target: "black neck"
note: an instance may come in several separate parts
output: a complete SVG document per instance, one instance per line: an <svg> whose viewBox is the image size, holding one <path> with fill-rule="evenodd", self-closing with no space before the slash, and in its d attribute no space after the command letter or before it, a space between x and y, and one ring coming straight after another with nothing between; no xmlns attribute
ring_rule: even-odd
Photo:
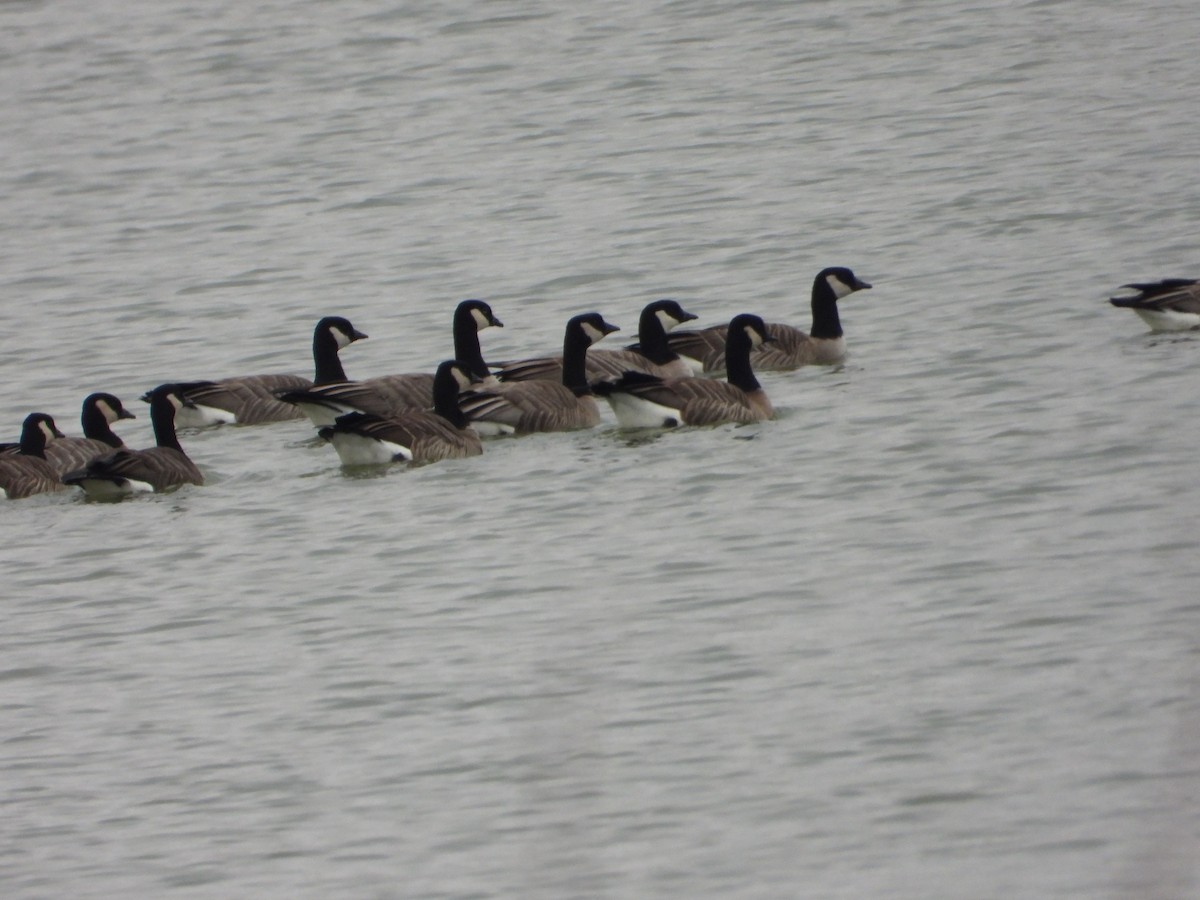
<svg viewBox="0 0 1200 900"><path fill-rule="evenodd" d="M455 358L466 365L475 377L486 378L490 373L482 356L478 333L479 327L472 309L459 307L456 311L453 324Z"/></svg>
<svg viewBox="0 0 1200 900"><path fill-rule="evenodd" d="M433 404L434 412L446 419L453 425L460 429L466 428L469 423L467 417L460 408L458 402L460 387L458 382L453 373L439 370L435 378L433 389Z"/></svg>
<svg viewBox="0 0 1200 900"><path fill-rule="evenodd" d="M591 342L589 338L580 327L573 326L568 328L564 338L563 357L563 374L562 383L579 397L593 393L587 382L586 369L586 354Z"/></svg>
<svg viewBox="0 0 1200 900"><path fill-rule="evenodd" d="M101 441L116 449L124 446L122 439L113 432L107 419L97 405L90 403L83 409L81 420L84 435L88 438Z"/></svg>
<svg viewBox="0 0 1200 900"><path fill-rule="evenodd" d="M655 364L661 365L674 361L679 356L670 349L666 331L661 320L656 312L644 309L639 320L639 349L642 355Z"/></svg>
<svg viewBox="0 0 1200 900"><path fill-rule="evenodd" d="M313 353L315 368L314 384L319 385L344 382L348 380L339 356L339 348L336 340L329 327L321 326L314 332L313 347Z"/></svg>
<svg viewBox="0 0 1200 900"><path fill-rule="evenodd" d="M762 388L753 372L750 361L751 340L744 329L730 329L727 336L726 347L726 369L728 382L748 393Z"/></svg>
<svg viewBox="0 0 1200 900"><path fill-rule="evenodd" d="M812 321L810 336L814 338L833 339L843 336L835 293L823 276L818 275L813 284L811 301Z"/></svg>
<svg viewBox="0 0 1200 900"><path fill-rule="evenodd" d="M177 437L175 425L175 408L170 398L162 393L152 396L150 410L152 426L157 446L174 449L183 452Z"/></svg>
<svg viewBox="0 0 1200 900"><path fill-rule="evenodd" d="M28 427L22 429L21 437L19 446L21 455L45 458L46 438L40 426Z"/></svg>

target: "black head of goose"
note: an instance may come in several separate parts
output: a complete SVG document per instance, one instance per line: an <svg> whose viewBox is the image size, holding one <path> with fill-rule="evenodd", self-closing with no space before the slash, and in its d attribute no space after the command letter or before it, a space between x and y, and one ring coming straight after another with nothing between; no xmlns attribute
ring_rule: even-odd
<svg viewBox="0 0 1200 900"><path fill-rule="evenodd" d="M175 424L177 428L201 428L224 424L252 425L301 418L303 414L293 405L279 400L277 394L282 391L304 388L312 385L347 380L339 356L340 350L357 340L364 339L368 336L355 330L345 317L323 317L314 328L313 344L314 380L291 374L267 374L232 377L223 379L174 382L180 397L187 402L177 413ZM149 403L149 392L140 399Z"/></svg>
<svg viewBox="0 0 1200 900"><path fill-rule="evenodd" d="M1200 327L1200 282L1192 279L1170 278L1158 282L1125 284L1121 288L1133 290L1134 294L1111 297L1110 302L1114 307L1132 309L1153 331L1161 332L1191 330Z"/></svg>
<svg viewBox="0 0 1200 900"><path fill-rule="evenodd" d="M808 334L796 327L780 323L768 323L768 332L773 341L757 348L752 355L754 366L760 370L784 371L807 365L835 365L845 360L846 346L838 308L838 301L854 292L871 288L871 284L857 277L851 269L844 267L830 267L822 270L814 278L811 294L812 325ZM676 332L668 336L669 345L699 374L717 374L725 368L724 350L726 329L724 325L695 331Z"/></svg>
<svg viewBox="0 0 1200 900"><path fill-rule="evenodd" d="M619 377L625 371L634 370L665 377L679 377L691 374L691 369L670 347L667 340L667 332L685 322L695 320L697 316L684 310L676 300L661 299L644 306L639 318L638 343L617 350L595 349L588 352L586 358L586 370L589 381L594 382L602 379ZM562 356L550 356L503 363L494 374L502 381L509 382L535 380L560 381L562 377Z"/></svg>
<svg viewBox="0 0 1200 900"><path fill-rule="evenodd" d="M151 421L156 441L156 446L137 450L122 448L94 459L84 467L63 477L63 483L81 487L91 498L110 499L135 493L164 491L186 484L203 485L203 476L179 443L175 425L177 411L188 406L189 402L181 396L175 384L164 384L149 392Z"/></svg>
<svg viewBox="0 0 1200 900"><path fill-rule="evenodd" d="M82 467L94 458L124 446L123 440L111 430L111 425L120 420L136 418L133 413L127 410L116 396L109 393L94 393L87 396L82 403L81 418L84 437L64 437L50 443L46 449L46 457L59 476Z"/></svg>
<svg viewBox="0 0 1200 900"><path fill-rule="evenodd" d="M459 405L477 432L486 436L589 428L599 424L600 416L587 376L586 362L590 346L620 328L605 321L599 313L593 312L572 317L567 323L564 332L561 381L557 382L539 380L495 383L465 391L459 398Z"/></svg>
<svg viewBox="0 0 1200 900"><path fill-rule="evenodd" d="M458 406L459 392L480 380L465 361L451 360L440 364L434 376L433 411L413 410L388 418L356 411L339 417L333 425L320 428L319 435L333 445L344 466L379 465L402 461L421 463L482 454L482 445L478 434L469 428L469 422Z"/></svg>
<svg viewBox="0 0 1200 900"><path fill-rule="evenodd" d="M354 412L364 412L383 417L393 416L407 411L430 408L433 401L433 373L409 373L374 377L370 379L315 385L311 388L280 392L279 399L297 405L317 427L332 425L339 416ZM471 372L481 378L487 377L488 369L480 350L478 333L481 328L504 326L483 300L464 300L456 307L453 325L456 353Z"/></svg>
<svg viewBox="0 0 1200 900"><path fill-rule="evenodd" d="M0 488L8 499L20 499L34 495L63 489L59 476L46 457L46 450L55 440L63 438L52 417L46 413L37 412L28 414L24 420L17 454L0 455Z"/></svg>
<svg viewBox="0 0 1200 900"><path fill-rule="evenodd" d="M627 372L617 381L596 383L596 392L608 400L622 428L658 428L684 425L705 426L729 423L750 423L772 418L774 409L754 374L751 359L752 350L773 341L763 320L758 315L742 314L733 318L728 326L725 353L727 364L727 381L688 377L665 380L637 372Z"/></svg>

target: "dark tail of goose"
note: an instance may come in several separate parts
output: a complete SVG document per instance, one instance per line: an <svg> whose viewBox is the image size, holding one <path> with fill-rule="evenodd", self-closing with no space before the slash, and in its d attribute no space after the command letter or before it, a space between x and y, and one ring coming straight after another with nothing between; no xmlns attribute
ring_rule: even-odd
<svg viewBox="0 0 1200 900"><path fill-rule="evenodd" d="M85 467L63 477L63 483L81 487L91 498L110 499L141 492L162 492L186 484L203 485L203 476L179 443L175 426L176 412L190 403L181 397L176 384L161 385L150 392L151 419L156 441L156 446L139 450L119 449L93 460Z"/></svg>

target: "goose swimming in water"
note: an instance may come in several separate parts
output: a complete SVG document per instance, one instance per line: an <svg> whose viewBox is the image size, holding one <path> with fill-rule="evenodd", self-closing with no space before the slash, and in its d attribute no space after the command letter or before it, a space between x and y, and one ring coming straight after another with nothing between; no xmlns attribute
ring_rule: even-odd
<svg viewBox="0 0 1200 900"><path fill-rule="evenodd" d="M149 392L151 420L156 442L154 447L135 450L124 448L94 459L84 467L63 477L63 483L81 487L90 498L111 499L135 493L165 491L185 484L202 485L204 480L200 471L187 455L178 441L175 425L176 412L190 403L182 397L177 386L166 383Z"/></svg>
<svg viewBox="0 0 1200 900"><path fill-rule="evenodd" d="M1200 327L1200 282L1191 279L1171 278L1157 282L1125 284L1121 287L1134 290L1136 294L1116 296L1109 299L1113 306L1132 310L1156 332L1191 330Z"/></svg>
<svg viewBox="0 0 1200 900"><path fill-rule="evenodd" d="M694 377L663 379L636 372L628 372L615 382L600 382L594 385L595 391L609 402L622 428L653 428L683 426L705 426L729 423L753 423L773 417L773 407L752 371L751 350L773 341L763 320L756 315L742 314L733 318L726 330L728 336L726 341L727 381Z"/></svg>
<svg viewBox="0 0 1200 900"><path fill-rule="evenodd" d="M848 267L830 267L819 272L814 280L811 293L812 326L807 333L796 327L780 323L768 323L767 328L772 341L756 348L752 355L753 366L760 371L784 371L807 365L834 365L842 362L846 355L846 344L838 310L838 301L857 291L872 288L871 284L857 277ZM695 374L714 374L724 370L726 327L722 325L695 331L679 331L668 334L668 342L672 349L691 365Z"/></svg>

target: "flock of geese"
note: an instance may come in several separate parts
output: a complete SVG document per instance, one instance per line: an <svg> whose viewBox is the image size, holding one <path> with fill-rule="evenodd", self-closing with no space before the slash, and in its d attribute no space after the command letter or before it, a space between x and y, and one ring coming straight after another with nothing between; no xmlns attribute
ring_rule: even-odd
<svg viewBox="0 0 1200 900"><path fill-rule="evenodd" d="M812 322L808 331L741 313L724 325L695 330L675 330L697 318L671 299L652 302L640 314L637 342L622 349L591 349L594 344L619 329L595 312L574 316L566 323L561 354L487 364L478 339L481 329L504 326L486 302L466 299L457 306L453 321L454 356L434 371L350 380L343 367L339 351L367 336L342 317L324 317L316 325L313 339L314 377L272 374L162 384L146 393L156 444L146 449L128 449L110 426L133 416L112 393L92 393L82 402L83 437L65 437L48 414L34 411L25 418L18 443L0 444L0 487L9 499L78 487L92 498L107 499L204 483L202 474L180 444L177 430L226 424L253 425L308 417L346 466L432 461L479 455L485 437L590 428L601 422L597 396L608 402L621 428L635 429L759 422L773 417L773 409L754 372L841 363L846 350L837 301L870 285L845 267L830 267L815 276L811 296ZM1110 298L1115 306L1132 309L1157 331L1200 328L1200 282L1168 278L1160 282L1125 285L1132 293Z"/></svg>

